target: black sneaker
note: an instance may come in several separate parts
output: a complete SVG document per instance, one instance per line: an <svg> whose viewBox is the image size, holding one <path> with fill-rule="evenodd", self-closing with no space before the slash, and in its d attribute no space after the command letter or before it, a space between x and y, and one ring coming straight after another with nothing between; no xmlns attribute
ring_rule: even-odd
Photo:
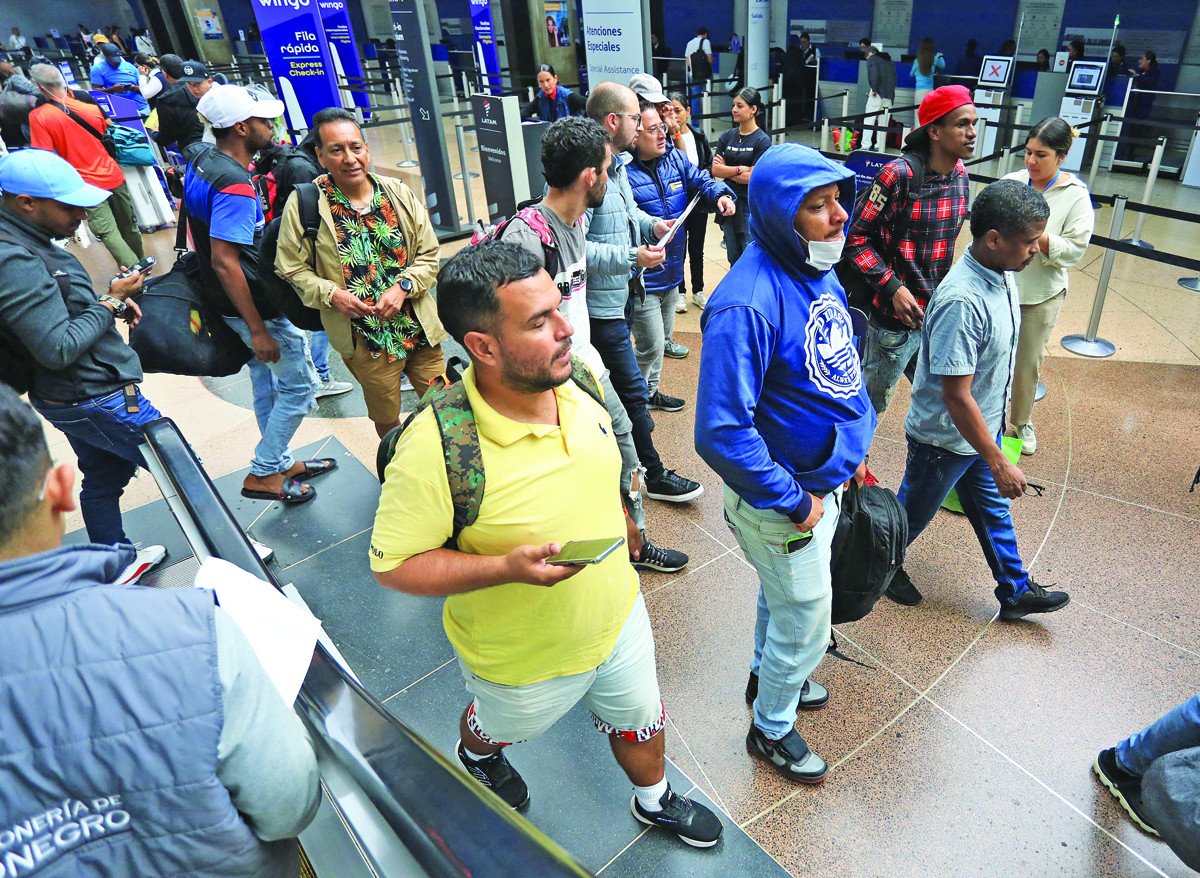
<svg viewBox="0 0 1200 878"><path fill-rule="evenodd" d="M631 560L635 569L644 570L653 570L666 573L675 573L683 569L689 563L689 556L683 552L657 545L646 538L643 542L639 560Z"/></svg>
<svg viewBox="0 0 1200 878"><path fill-rule="evenodd" d="M656 500L679 503L689 501L700 497L704 492L704 488L699 483L683 477L672 470L666 469L656 478L647 478L645 483L647 496Z"/></svg>
<svg viewBox="0 0 1200 878"><path fill-rule="evenodd" d="M723 826L715 814L702 804L677 795L669 787L659 801L662 810L654 812L644 811L635 794L631 802L631 811L637 820L647 825L658 826L674 833L684 842L694 847L705 848L714 846L722 834Z"/></svg>
<svg viewBox="0 0 1200 878"><path fill-rule="evenodd" d="M802 687L798 704L798 708L802 710L816 710L825 707L829 700L829 692L824 686L807 678ZM748 705L752 705L757 697L759 685L759 676L751 671L745 691L745 700Z"/></svg>
<svg viewBox="0 0 1200 878"><path fill-rule="evenodd" d="M916 606L923 600L922 596L902 566L896 572L885 593L887 597L895 602L905 606Z"/></svg>
<svg viewBox="0 0 1200 878"><path fill-rule="evenodd" d="M768 762L778 771L785 776L802 783L815 784L822 782L828 773L828 766L826 762L810 750L804 740L794 728L780 741L771 740L752 724L746 740L747 749L750 753Z"/></svg>
<svg viewBox="0 0 1200 878"><path fill-rule="evenodd" d="M1093 769L1100 781L1113 795L1136 824L1145 831L1155 836L1159 836L1159 832L1153 828L1143 810L1141 787L1141 778L1131 774L1120 768L1115 758L1115 748L1108 748L1098 754L1093 764Z"/></svg>
<svg viewBox="0 0 1200 878"><path fill-rule="evenodd" d="M1001 603L1000 618L1006 620L1015 620L1030 614L1054 612L1066 606L1069 602L1069 595L1062 591L1048 591L1031 579L1028 583L1028 590L1023 592L1015 604Z"/></svg>
<svg viewBox="0 0 1200 878"><path fill-rule="evenodd" d="M461 763L472 776L484 786L488 787L513 809L521 811L529 806L530 798L527 786L520 775L507 760L502 750L482 760L477 761L470 758L460 740L456 746L456 752Z"/></svg>
<svg viewBox="0 0 1200 878"><path fill-rule="evenodd" d="M657 390L649 396L648 405L649 409L670 412L676 412L682 410L686 405L685 400L668 395L659 390Z"/></svg>

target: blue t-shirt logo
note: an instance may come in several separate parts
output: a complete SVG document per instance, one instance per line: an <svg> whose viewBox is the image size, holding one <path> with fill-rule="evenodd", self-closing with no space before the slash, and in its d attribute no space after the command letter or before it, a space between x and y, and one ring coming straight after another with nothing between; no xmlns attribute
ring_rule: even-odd
<svg viewBox="0 0 1200 878"><path fill-rule="evenodd" d="M806 364L810 378L817 388L835 398L849 399L858 395L861 384L861 374L858 356L853 343L853 329L848 313L831 293L823 293L811 306L809 319L805 331L805 344Z"/></svg>

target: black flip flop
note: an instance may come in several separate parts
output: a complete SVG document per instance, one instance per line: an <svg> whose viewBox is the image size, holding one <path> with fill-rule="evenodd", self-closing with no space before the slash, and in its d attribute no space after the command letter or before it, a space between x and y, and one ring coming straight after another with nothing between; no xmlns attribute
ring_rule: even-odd
<svg viewBox="0 0 1200 878"><path fill-rule="evenodd" d="M337 468L337 461L332 458L321 458L302 461L305 469L290 478L304 482L332 471Z"/></svg>
<svg viewBox="0 0 1200 878"><path fill-rule="evenodd" d="M315 498L316 492L310 485L305 492L305 485L296 479L285 480L281 489L278 493L267 491L255 491L242 487L241 496L251 499L282 502L286 505L298 505L309 501Z"/></svg>

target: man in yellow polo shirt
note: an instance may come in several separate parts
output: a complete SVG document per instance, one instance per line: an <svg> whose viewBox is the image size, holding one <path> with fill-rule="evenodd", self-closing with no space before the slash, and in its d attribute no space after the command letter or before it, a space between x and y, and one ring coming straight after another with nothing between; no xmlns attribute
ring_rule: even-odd
<svg viewBox="0 0 1200 878"><path fill-rule="evenodd" d="M470 774L519 811L530 802L527 786L502 752L507 745L537 737L583 699L635 788L630 810L640 822L667 828L693 847L712 847L722 832L721 822L707 807L672 792L666 779L662 730L665 716L657 682L652 632L635 573L624 550L613 552L598 564L566 567L545 563L566 541L637 536L624 514L619 491L620 457L607 411L572 380L571 325L560 309L561 293L533 254L516 244L492 242L466 248L450 260L438 275L438 310L444 326L472 357L462 381L475 418L486 481L477 519L459 532L455 549L445 546L453 534L453 511L440 432L431 410L422 411L402 434L386 476L371 545L370 563L380 585L413 594L446 597L443 623L474 701L462 713L457 755Z"/></svg>

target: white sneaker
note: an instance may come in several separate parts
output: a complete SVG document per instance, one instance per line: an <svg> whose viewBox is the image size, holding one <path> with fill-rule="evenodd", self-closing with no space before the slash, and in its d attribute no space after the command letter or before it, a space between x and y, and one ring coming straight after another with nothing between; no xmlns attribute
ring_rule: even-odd
<svg viewBox="0 0 1200 878"><path fill-rule="evenodd" d="M330 379L326 381L320 381L315 391L315 398L319 399L348 393L352 390L354 385L350 382L338 381Z"/></svg>
<svg viewBox="0 0 1200 878"><path fill-rule="evenodd" d="M415 391L415 389L406 373L402 373L400 387L402 391Z"/></svg>
<svg viewBox="0 0 1200 878"><path fill-rule="evenodd" d="M1037 449L1037 443L1033 425L1030 423L1018 427L1018 435L1022 441L1022 446L1021 453L1024 455L1031 455L1035 453Z"/></svg>
<svg viewBox="0 0 1200 878"><path fill-rule="evenodd" d="M677 300L675 310L677 314L683 314L688 312L688 306L686 294L681 294Z"/></svg>
<svg viewBox="0 0 1200 878"><path fill-rule="evenodd" d="M707 295L702 291L697 291L692 293L692 300L694 304L701 308L705 308L707 301Z"/></svg>
<svg viewBox="0 0 1200 878"><path fill-rule="evenodd" d="M143 547L139 544L135 546L137 550L136 560L123 571L114 584L123 585L131 585L137 583L142 576L162 561L166 555L165 547L157 545Z"/></svg>
<svg viewBox="0 0 1200 878"><path fill-rule="evenodd" d="M255 552L263 563L269 563L274 557L275 553L273 548L259 542L253 538L246 536Z"/></svg>

